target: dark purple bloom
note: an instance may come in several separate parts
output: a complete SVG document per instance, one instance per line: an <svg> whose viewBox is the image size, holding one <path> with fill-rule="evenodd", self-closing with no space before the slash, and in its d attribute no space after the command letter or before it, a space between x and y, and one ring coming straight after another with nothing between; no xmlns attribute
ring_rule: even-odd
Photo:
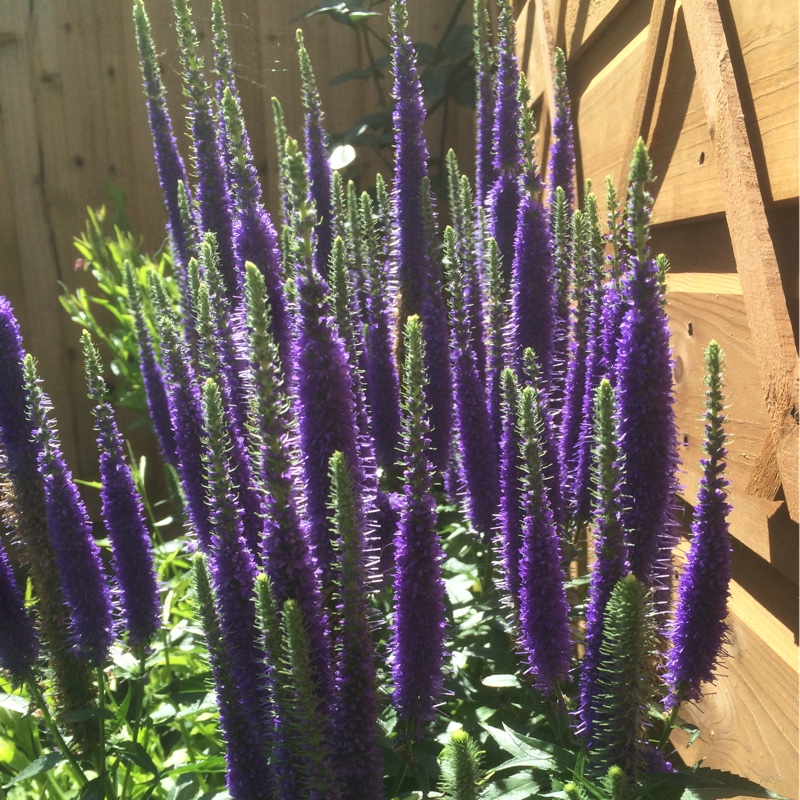
<svg viewBox="0 0 800 800"><path fill-rule="evenodd" d="M395 363L389 302L389 289L385 264L376 251L366 265L367 319L365 330L365 382L366 398L371 414L377 463L386 473L394 473L398 455L397 450L400 432L400 404L398 375ZM368 194L364 193L361 199L363 211L362 222L366 223L367 217L371 217L372 204Z"/></svg>
<svg viewBox="0 0 800 800"><path fill-rule="evenodd" d="M473 26L476 33L474 45L474 54L476 78L476 199L478 207L483 207L489 189L497 178L493 159L494 99L494 57L491 41L490 23L486 0L475 0L473 12Z"/></svg>
<svg viewBox="0 0 800 800"><path fill-rule="evenodd" d="M200 432L202 428L202 410L194 370L186 358L181 334L165 303L163 290L155 273L149 273L150 291L155 305L161 340L162 358L167 387L170 413L176 444L177 468L185 496L188 518L202 551L207 552L210 545L210 524L205 499Z"/></svg>
<svg viewBox="0 0 800 800"><path fill-rule="evenodd" d="M255 563L243 537L239 507L230 489L231 467L228 457L230 446L220 390L210 378L203 388L203 460L210 512L211 532L209 564L216 602L221 649L226 655L230 680L236 691L236 701L243 711L242 720L250 740L244 753L231 753L232 741L228 742L228 785L234 797L251 798L262 796L269 779L268 763L264 756L268 735L264 710L267 700L263 661L263 652L258 644L255 602Z"/></svg>
<svg viewBox="0 0 800 800"><path fill-rule="evenodd" d="M227 89L223 94L223 107L231 157L232 183L236 212L234 226L234 244L238 268L243 271L247 260L257 265L265 281L271 310L270 322L272 334L279 348L284 373L288 376L292 373L291 353L292 327L283 287L281 263L277 234L271 219L261 203L261 190L242 116L241 107L236 96Z"/></svg>
<svg viewBox="0 0 800 800"><path fill-rule="evenodd" d="M591 748L593 742L595 723L593 714L597 704L597 682L602 663L601 650L606 607L616 583L628 573L627 553L620 515L620 492L621 468L617 446L615 402L614 390L609 381L603 379L595 392L593 468L596 486L594 509L594 544L595 560L592 568L586 614L585 653L581 666L579 712L580 726L584 739Z"/></svg>
<svg viewBox="0 0 800 800"><path fill-rule="evenodd" d="M216 607L218 599L214 590L206 555L197 552L194 559L193 570L195 595L206 641L220 719L220 726L225 745L228 789L234 800L256 800L265 796L265 787L271 787L270 776L267 770L268 752L264 745L259 749L254 740L251 720L253 709L244 706L233 673L236 656L225 646L220 625L220 616ZM264 782L258 783L259 775Z"/></svg>
<svg viewBox="0 0 800 800"><path fill-rule="evenodd" d="M628 538L631 571L647 586L664 593L667 589L672 549L676 541L675 526L672 511L676 487L677 441L672 390L672 366L668 322L662 304L655 260L650 257L647 242L651 199L644 188L650 177L651 163L641 139L632 162L628 207L628 229L632 256L629 270L624 279L624 290L628 308L622 326L618 349L617 374L620 448L625 464L622 488L625 499L622 522Z"/></svg>
<svg viewBox="0 0 800 800"><path fill-rule="evenodd" d="M43 477L38 469L42 445L35 436L35 425L28 413L30 401L23 373L24 353L19 327L9 303L5 297L0 296L0 387L0 450L3 454L3 468L7 475L9 487L7 518L23 546L37 600L38 622L43 647L47 653L63 709L67 713L91 704L94 694L90 665L70 652L68 610L63 599L56 556L48 531ZM85 742L87 731L73 729Z"/></svg>
<svg viewBox="0 0 800 800"><path fill-rule="evenodd" d="M551 199L558 186L564 190L568 214L574 203L575 158L569 94L566 73L566 59L564 53L560 48L556 48L555 61L556 70L555 93L555 113L552 126L553 142L550 149L549 181Z"/></svg>
<svg viewBox="0 0 800 800"><path fill-rule="evenodd" d="M127 261L124 267L124 277L128 298L128 306L133 313L141 374L149 413L162 453L169 464L176 469L178 461L175 438L171 423L167 393L162 370L156 358L149 329L145 320L141 298L132 267Z"/></svg>
<svg viewBox="0 0 800 800"><path fill-rule="evenodd" d="M326 278L333 242L333 233L332 174L328 154L327 138L319 96L309 56L303 44L302 32L298 29L297 37L302 86L303 103L305 110L305 125L304 129L307 166L310 182L310 192L316 208L318 222L315 230L316 236L316 248L314 252L314 265L318 272Z"/></svg>
<svg viewBox="0 0 800 800"><path fill-rule="evenodd" d="M523 194L518 213L512 273L513 324L516 336L513 363L519 365L525 348L531 347L539 359L545 380L549 382L555 324L554 299L552 281L553 265L549 226L545 209L530 189Z"/></svg>
<svg viewBox="0 0 800 800"><path fill-rule="evenodd" d="M58 569L62 594L69 612L69 634L71 649L75 656L98 668L104 663L113 639L113 628L111 594L104 574L98 547L93 538L91 523L71 474L64 461L54 422L51 418L50 401L41 388L33 358L27 355L25 362L26 388L30 398L30 412L35 428L34 434L40 447L39 470L44 480L46 521Z"/></svg>
<svg viewBox="0 0 800 800"><path fill-rule="evenodd" d="M12 681L16 684L22 683L33 676L38 654L38 639L31 620L25 608L24 596L20 591L4 547L0 541L0 666L11 674Z"/></svg>
<svg viewBox="0 0 800 800"><path fill-rule="evenodd" d="M406 323L406 354L403 395L405 414L403 422L403 434L405 462L405 503L396 540L395 612L392 641L394 694L393 699L405 735L412 739L420 739L434 716L434 707L440 695L443 683L445 609L444 604L445 591L440 566L443 556L438 538L436 504L431 492L431 471L428 459L429 431L424 390L425 376L422 332L419 319L411 316Z"/></svg>
<svg viewBox="0 0 800 800"><path fill-rule="evenodd" d="M423 306L427 291L429 243L426 239L422 191L427 168L428 153L423 131L425 112L413 45L407 33L407 11L402 0L393 0L390 16L392 35L393 72L394 80L392 95L396 101L393 113L393 123L395 134L395 176L392 194L392 228L391 241L392 263L398 285L399 301L397 321L398 331L402 331L407 317L412 314L423 315Z"/></svg>
<svg viewBox="0 0 800 800"><path fill-rule="evenodd" d="M192 239L192 229L185 226L182 219L178 191L179 180L188 189L186 171L173 132L151 34L150 24L142 0L135 0L133 12L145 91L147 98L149 122L155 149L155 161L168 213L168 225L173 253L183 289L185 290L186 271L190 257L195 254L196 243Z"/></svg>
<svg viewBox="0 0 800 800"><path fill-rule="evenodd" d="M725 477L726 458L722 382L722 354L718 344L712 341L706 351L707 382L704 449L706 456L701 462L703 471L692 527L692 539L686 566L681 576L678 589L678 603L672 633L672 646L669 651L666 681L670 691L666 701L667 708L686 700L701 701L702 683L713 681L715 669L726 641L731 552L727 516L730 511L726 488L729 482Z"/></svg>
<svg viewBox="0 0 800 800"><path fill-rule="evenodd" d="M511 4L504 0L499 4L496 94L493 137L493 164L497 177L488 190L487 202L489 230L497 241L502 257L502 268L509 288L511 283L517 215L522 192L519 180L524 165L521 132L522 111L520 101L520 79L516 53L516 41L514 21Z"/></svg>
<svg viewBox="0 0 800 800"><path fill-rule="evenodd" d="M302 457L306 483L306 510L313 551L322 574L323 591L330 583L333 550L327 512L330 489L328 463L332 454L338 450L344 453L358 483L363 485L364 477L359 455L359 437L351 365L331 314L327 285L311 267L297 278L299 320L295 354L295 362L298 402L297 409Z"/></svg>
<svg viewBox="0 0 800 800"><path fill-rule="evenodd" d="M553 518L542 475L544 455L540 402L535 388L527 387L520 394L519 429L523 477L522 486L522 547L520 557L520 643L529 669L539 690L546 694L554 689L558 681L567 677L571 656L571 642L559 537Z"/></svg>
<svg viewBox="0 0 800 800"><path fill-rule="evenodd" d="M491 427L484 386L477 371L475 355L468 325L468 312L465 306L466 287L461 265L457 259L455 231L449 226L445 233L445 257L448 267L451 324L453 329L452 359L458 440L466 489L468 516L473 527L488 541L494 529L500 502L500 488L497 443Z"/></svg>
<svg viewBox="0 0 800 800"><path fill-rule="evenodd" d="M270 334L263 279L259 271L252 264L246 268L246 284L247 322L253 392L249 428L260 444L254 465L263 489L264 527L262 543L264 568L269 577L276 602L281 606L290 598L296 599L304 617L309 643L312 663L321 698L326 701L331 685L330 649L322 607L322 603L304 520L300 512L301 499L297 486L294 419L277 358L277 348Z"/></svg>
<svg viewBox="0 0 800 800"><path fill-rule="evenodd" d="M102 511L112 548L114 568L117 579L125 626L129 633L129 644L135 648L148 645L160 624L160 605L150 537L144 521L144 511L123 453L122 441L111 406L107 400L99 356L88 334L85 330L82 338L90 396L94 403L95 427L100 458L100 466Z"/></svg>
<svg viewBox="0 0 800 800"><path fill-rule="evenodd" d="M180 46L181 62L184 72L185 93L188 100L188 114L197 180L196 199L198 204L201 230L203 234L213 232L217 238L220 267L229 301L235 306L241 295L242 274L237 267L233 237L233 203L227 185L224 159L219 147L218 134L206 80L203 74L203 60L198 51L198 38L186 0L174 0L176 23Z"/></svg>
<svg viewBox="0 0 800 800"><path fill-rule="evenodd" d="M331 460L331 478L333 491L334 523L340 550L337 567L339 575L338 606L338 627L336 646L336 692L334 722L337 757L337 770L344 790L343 797L352 800L380 800L383 796L382 759L377 743L378 698L374 647L371 637L367 596L366 541L357 500L354 494L357 490L343 455L336 452Z"/></svg>

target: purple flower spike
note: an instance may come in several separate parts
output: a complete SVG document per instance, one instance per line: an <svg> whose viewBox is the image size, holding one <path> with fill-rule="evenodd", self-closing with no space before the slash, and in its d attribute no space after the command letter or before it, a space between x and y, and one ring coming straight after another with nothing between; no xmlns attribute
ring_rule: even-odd
<svg viewBox="0 0 800 800"><path fill-rule="evenodd" d="M194 371L190 363L186 360L182 337L175 320L170 314L158 276L154 273L149 273L149 287L156 311L161 339L162 357L168 393L170 415L175 436L178 472L186 499L186 507L189 521L203 551L208 552L211 534L207 507L205 500L200 432L202 428L202 411Z"/></svg>
<svg viewBox="0 0 800 800"><path fill-rule="evenodd" d="M263 489L264 521L263 550L264 568L270 579L276 602L281 606L290 598L296 599L304 618L309 641L311 661L321 700L328 702L331 684L330 650L320 595L306 529L300 513L300 500L293 461L296 457L292 444L296 436L293 413L286 395L277 357L277 347L269 332L268 315L265 299L263 275L250 263L246 268L245 296L247 305L247 325L253 389L249 426L260 442L259 453L253 462Z"/></svg>
<svg viewBox="0 0 800 800"><path fill-rule="evenodd" d="M249 798L263 797L263 790L269 780L268 762L263 754L269 740L264 710L267 701L262 650L259 645L256 624L255 589L256 566L243 537L239 509L230 489L231 467L227 456L230 448L220 390L210 378L203 387L203 458L212 531L209 560L220 630L220 646L226 652L229 668L229 678L236 693L236 699L243 712L242 717L250 741L246 753L228 754L228 784L234 797Z"/></svg>
<svg viewBox="0 0 800 800"><path fill-rule="evenodd" d="M627 223L632 254L630 268L624 279L624 293L629 306L622 325L617 364L620 448L626 465L622 488L626 500L623 521L629 543L631 570L648 588L656 587L659 601L667 590L672 550L676 540L674 516L672 512L676 488L677 438L673 405L672 367L668 322L661 300L656 263L650 256L647 244L651 199L644 187L650 177L651 163L641 138L635 152L631 168Z"/></svg>
<svg viewBox="0 0 800 800"><path fill-rule="evenodd" d="M621 468L617 446L615 399L614 389L608 380L603 379L595 392L593 468L596 486L594 509L594 543L595 561L592 569L586 615L585 654L581 663L579 713L580 726L584 739L590 748L594 743L595 727L594 713L597 706L597 684L602 664L601 650L606 607L616 583L628 573L627 554L621 520L620 492Z"/></svg>
<svg viewBox="0 0 800 800"><path fill-rule="evenodd" d="M465 306L466 284L456 252L455 231L449 226L445 232L445 260L448 268L451 325L454 331L452 357L458 439L466 488L467 506L471 525L488 541L492 536L500 503L500 491L497 444L491 426L484 387L477 370L475 354L468 324L469 313Z"/></svg>
<svg viewBox="0 0 800 800"><path fill-rule="evenodd" d="M549 226L545 209L530 190L525 192L519 206L512 272L513 323L516 336L513 363L519 365L525 348L530 347L535 351L540 361L545 380L549 381L555 325L555 314L552 281L553 265Z"/></svg>
<svg viewBox="0 0 800 800"><path fill-rule="evenodd" d="M311 195L316 207L318 223L316 227L316 247L314 255L314 265L320 274L327 278L327 273L333 242L333 233L332 172L328 155L327 135L323 125L324 121L320 100L309 56L303 42L302 30L297 30L298 51L303 92L303 103L305 110L305 145Z"/></svg>
<svg viewBox="0 0 800 800"><path fill-rule="evenodd" d="M516 54L514 17L509 0L501 0L498 21L499 36L497 74L497 95L494 116L494 168L498 176L490 189L487 201L489 228L491 233L497 241L502 257L502 268L509 287L511 282L517 214L521 198L520 176L524 165L521 131L520 77Z"/></svg>
<svg viewBox="0 0 800 800"><path fill-rule="evenodd" d="M564 53L560 48L556 48L555 59L556 72L555 91L555 112L552 129L554 140L550 150L549 178L550 194L553 198L557 186L561 187L565 194L568 212L574 204L575 199L574 190L575 160L572 122L566 72L566 59Z"/></svg>
<svg viewBox="0 0 800 800"><path fill-rule="evenodd" d="M261 203L261 190L238 99L229 89L223 92L223 108L231 157L232 185L236 210L236 219L234 225L234 244L238 266L243 272L246 261L252 262L258 267L265 281L271 310L271 332L279 348L284 373L288 376L292 373L291 353L292 335L292 325L283 288L281 261L277 235L271 218Z"/></svg>
<svg viewBox="0 0 800 800"><path fill-rule="evenodd" d="M569 213L566 196L562 188L557 186L551 207L552 245L554 276L554 294L555 324L551 368L551 381L550 396L556 407L560 405L562 400L567 370L569 339L570 307L570 286L572 279L571 251Z"/></svg>
<svg viewBox="0 0 800 800"><path fill-rule="evenodd" d="M423 305L427 290L429 244L424 235L425 224L422 200L423 181L426 176L428 152L423 132L425 112L413 45L407 33L407 11L403 0L393 0L390 13L394 80L392 95L396 101L393 113L393 125L395 133L395 177L392 195L392 237L391 246L393 267L398 284L399 302L397 321L398 331L402 331L407 317L412 314L423 315ZM402 347L402 337L398 336L398 346Z"/></svg>
<svg viewBox="0 0 800 800"><path fill-rule="evenodd" d="M494 55L491 43L490 23L486 0L475 0L473 11L473 24L475 33L474 54L476 70L476 199L478 207L483 207L488 192L497 177L492 153L494 120L494 98L495 72Z"/></svg>
<svg viewBox="0 0 800 800"><path fill-rule="evenodd" d="M406 356L403 394L405 414L403 425L405 464L405 504L396 541L395 614L392 639L394 692L393 699L405 736L419 740L434 717L434 709L443 685L445 609L444 604L445 591L440 566L443 556L436 528L437 517L435 501L431 493L431 472L428 459L429 431L424 391L425 377L422 331L419 319L413 316L406 322Z"/></svg>
<svg viewBox="0 0 800 800"><path fill-rule="evenodd" d="M4 548L0 541L0 666L11 674L12 681L16 684L20 684L33 677L38 654L38 639L31 620L25 608L24 597L20 591Z"/></svg>
<svg viewBox="0 0 800 800"><path fill-rule="evenodd" d="M366 543L353 482L343 454L335 453L331 460L331 480L333 492L334 523L338 540L341 544L338 562L339 580L339 629L337 639L336 706L334 716L334 726L338 757L337 766L345 800L379 800L383 797L382 760L377 744L378 700L374 645L371 638L367 594Z"/></svg>
<svg viewBox="0 0 800 800"><path fill-rule="evenodd" d="M173 0L184 77L185 93L188 99L188 118L193 146L194 163L197 180L196 199L199 207L200 225L203 234L211 232L217 236L221 272L225 283L226 293L233 306L241 296L242 275L236 264L233 236L233 204L227 186L224 159L219 147L218 132L214 117L206 79L203 75L203 60L198 51L198 37L191 18L187 0Z"/></svg>
<svg viewBox="0 0 800 800"><path fill-rule="evenodd" d="M123 268L125 285L128 295L128 304L133 314L139 357L140 367L149 413L162 453L169 464L177 469L178 461L175 438L171 423L167 393L162 370L156 358L149 329L145 320L140 293L134 274L132 265L126 261Z"/></svg>
<svg viewBox="0 0 800 800"><path fill-rule="evenodd" d="M706 456L701 462L703 472L692 527L693 536L685 569L681 576L678 589L678 603L672 634L672 646L669 652L666 682L671 689L666 701L668 709L685 700L701 701L703 683L712 681L726 641L731 552L727 516L730 511L726 489L729 482L724 476L726 461L722 382L722 353L717 343L711 341L705 355L707 372L706 415L704 450Z"/></svg>
<svg viewBox="0 0 800 800"><path fill-rule="evenodd" d="M496 441L500 441L502 429L502 384L501 375L503 370L510 362L508 353L511 336L509 307L505 300L507 290L500 264L500 252L495 239L489 238L486 251L487 293L487 382L488 404L492 428Z"/></svg>
<svg viewBox="0 0 800 800"><path fill-rule="evenodd" d="M143 508L123 453L122 441L111 406L107 401L99 355L86 330L82 337L87 378L91 398L94 402L95 427L100 455L101 496L103 516L111 543L114 567L118 582L125 626L129 633L129 644L135 648L146 646L160 625L160 605L150 537L145 525Z"/></svg>
<svg viewBox="0 0 800 800"><path fill-rule="evenodd" d="M544 456L542 438L542 416L537 392L530 386L521 391L518 433L521 441L523 522L520 567L521 596L520 601L520 644L537 689L546 694L556 688L557 682L567 677L571 656L571 641L559 538L553 518L542 475Z"/></svg>
<svg viewBox="0 0 800 800"><path fill-rule="evenodd" d="M178 181L188 188L186 172L173 132L155 52L150 25L142 0L135 0L133 12L137 39L148 109L149 122L154 144L156 166L168 213L168 225L174 258L182 284L184 289L189 259L195 254L196 243L191 239L191 231L183 224L178 194Z"/></svg>
<svg viewBox="0 0 800 800"><path fill-rule="evenodd" d="M44 481L47 526L55 555L63 596L69 611L71 648L76 657L98 667L104 663L113 639L113 628L111 594L104 575L98 547L93 538L91 523L71 474L64 461L55 426L51 416L49 399L41 389L34 359L28 355L25 360L25 381L30 400L30 413L36 430L34 434L40 447L39 469Z"/></svg>
<svg viewBox="0 0 800 800"><path fill-rule="evenodd" d="M323 591L329 586L334 552L328 521L328 506L330 487L328 465L331 455L338 450L344 453L358 483L363 485L364 476L359 457L359 438L351 366L331 312L326 284L311 267L297 279L299 320L295 356L298 401L297 410L301 447L306 483L307 512L310 538L322 577Z"/></svg>
<svg viewBox="0 0 800 800"><path fill-rule="evenodd" d="M91 704L94 693L90 666L70 652L68 611L63 599L56 556L47 528L44 481L38 469L41 446L34 434L36 427L27 412L30 403L23 372L25 355L18 325L8 300L0 295L0 387L0 450L3 454L3 469L7 476L10 490L7 497L6 517L23 546L37 600L38 620L41 641L53 671L55 687L61 699L61 707L68 713ZM86 740L88 731L72 729L82 741Z"/></svg>

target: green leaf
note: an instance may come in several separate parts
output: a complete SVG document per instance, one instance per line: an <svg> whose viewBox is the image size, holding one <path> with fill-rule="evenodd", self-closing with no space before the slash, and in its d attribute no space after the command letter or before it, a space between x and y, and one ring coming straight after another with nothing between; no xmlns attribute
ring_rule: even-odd
<svg viewBox="0 0 800 800"><path fill-rule="evenodd" d="M155 764L142 745L137 742L129 741L117 745L110 750L116 753L123 762L134 764L144 771L154 775L158 775L158 769Z"/></svg>
<svg viewBox="0 0 800 800"><path fill-rule="evenodd" d="M106 795L105 790L106 777L97 777L83 786L78 796L78 800L105 800Z"/></svg>
<svg viewBox="0 0 800 800"><path fill-rule="evenodd" d="M27 714L30 707L29 701L18 694L0 693L0 708L22 714Z"/></svg>
<svg viewBox="0 0 800 800"><path fill-rule="evenodd" d="M226 771L226 765L224 757L220 756L213 756L193 764L188 764L166 770L162 773L162 777L179 775L193 772L204 773L218 773Z"/></svg>
<svg viewBox="0 0 800 800"><path fill-rule="evenodd" d="M682 800L713 800L743 796L755 798L774 798L778 800L788 799L748 779L723 770L696 767L689 770L675 773L660 773L648 775L641 781L642 795L650 800L671 800L676 797Z"/></svg>
<svg viewBox="0 0 800 800"><path fill-rule="evenodd" d="M539 797L540 786L527 773L521 773L494 782L486 788L480 796L481 800L534 800Z"/></svg>
<svg viewBox="0 0 800 800"><path fill-rule="evenodd" d="M58 764L66 760L64 756L58 751L54 751L43 755L38 758L16 775L17 776L1 788L6 789L18 783L40 774L46 773Z"/></svg>
<svg viewBox="0 0 800 800"><path fill-rule="evenodd" d="M482 685L492 688L519 688L520 684L516 675L506 674L498 674L496 675L489 675L481 679Z"/></svg>

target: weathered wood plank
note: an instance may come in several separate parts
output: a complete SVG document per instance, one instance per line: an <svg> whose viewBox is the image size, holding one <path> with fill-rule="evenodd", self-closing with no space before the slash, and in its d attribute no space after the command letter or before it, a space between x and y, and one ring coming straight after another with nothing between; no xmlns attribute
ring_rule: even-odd
<svg viewBox="0 0 800 800"><path fill-rule="evenodd" d="M689 504L694 504L700 479L703 435L704 372L703 353L712 338L722 346L725 358L726 428L730 440L727 475L731 482L729 498L733 508L730 519L732 535L791 579L796 571L796 564L786 559L787 549L796 551L796 536L790 531L780 532L778 541L770 532L770 523L784 505L775 500L774 486L753 478L765 468L763 453L765 441L770 438L770 424L763 396L752 387L758 368L756 354L753 348L739 280L737 274L713 273L690 274L673 273L668 276L668 310L672 335L671 341L675 361L676 417L683 439L681 450L683 495Z"/></svg>
<svg viewBox="0 0 800 800"><path fill-rule="evenodd" d="M800 518L797 453L798 445L798 377L797 354L776 257L760 190L724 31L716 2L707 0L684 0L683 7L696 68L702 90L709 128L717 154L728 222L759 366L762 388L770 417L781 477L788 506L793 519Z"/></svg>
<svg viewBox="0 0 800 800"><path fill-rule="evenodd" d="M738 582L734 581L731 588L728 656L718 672L719 678L699 705L683 705L681 712L683 718L699 727L702 735L686 750L687 734L677 731L672 739L685 763L692 764L705 757L704 765L743 774L788 797L796 796L798 781L798 691L796 623L785 624L775 617ZM782 601L796 607L796 596L783 584ZM768 573L763 577L767 583L777 583Z"/></svg>

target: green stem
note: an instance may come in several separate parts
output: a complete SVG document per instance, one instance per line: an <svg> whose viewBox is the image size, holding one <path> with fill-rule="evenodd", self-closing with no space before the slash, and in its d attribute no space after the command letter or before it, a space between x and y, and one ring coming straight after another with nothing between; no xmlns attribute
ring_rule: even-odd
<svg viewBox="0 0 800 800"><path fill-rule="evenodd" d="M178 721L178 726L184 742L189 762L194 765L198 763L195 750L191 742L191 738L187 729L186 722L182 719ZM208 786L204 778L200 772L195 772L196 775L201 788L204 793L208 791Z"/></svg>
<svg viewBox="0 0 800 800"><path fill-rule="evenodd" d="M50 712L42 692L32 677L26 684L28 689L42 715L43 719L48 730L61 752L66 758L79 785L83 787L88 781L76 758L66 743Z"/></svg>
<svg viewBox="0 0 800 800"><path fill-rule="evenodd" d="M133 712L133 721L131 731L131 740L134 744L137 742L144 702L144 686L146 674L146 651L143 645L139 649L139 674L136 679L137 686L136 691L135 704ZM123 780L122 789L120 796L122 800L126 797L128 785L131 777L132 764L130 762L126 764Z"/></svg>
<svg viewBox="0 0 800 800"><path fill-rule="evenodd" d="M658 749L662 752L669 739L671 733L675 726L679 712L680 702L676 702L671 711L669 716L665 722L665 726L658 744Z"/></svg>
<svg viewBox="0 0 800 800"><path fill-rule="evenodd" d="M104 778L104 782L107 783L109 793L108 798L116 798L116 788L107 770L106 740L105 720L102 715L99 718L99 748L97 768L98 776ZM105 675L102 667L98 667L97 672L98 694L98 708L102 711L105 707Z"/></svg>

